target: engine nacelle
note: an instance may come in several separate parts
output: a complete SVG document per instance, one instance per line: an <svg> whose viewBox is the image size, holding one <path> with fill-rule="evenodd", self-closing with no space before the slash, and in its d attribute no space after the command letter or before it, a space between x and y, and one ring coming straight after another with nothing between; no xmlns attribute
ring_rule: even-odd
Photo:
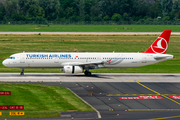
<svg viewBox="0 0 180 120"><path fill-rule="evenodd" d="M79 66L63 66L65 67L61 70L65 73L72 73L70 74L78 73L82 73L83 72L83 68Z"/></svg>

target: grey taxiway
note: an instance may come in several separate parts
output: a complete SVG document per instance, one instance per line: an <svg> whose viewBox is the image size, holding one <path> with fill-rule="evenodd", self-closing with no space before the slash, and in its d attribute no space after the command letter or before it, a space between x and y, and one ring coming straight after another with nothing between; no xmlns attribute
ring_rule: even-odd
<svg viewBox="0 0 180 120"><path fill-rule="evenodd" d="M68 88L83 100L92 106L96 111L94 112L79 112L75 111L69 112L62 112L62 117L56 118L49 118L52 119L106 119L125 119L129 120L144 119L180 119L180 98L180 80L180 74L172 74L142 73L144 74L138 73L95 73L89 77L83 75L85 74L80 74L70 75L62 73L25 73L24 76L19 75L19 73L0 73L0 82L14 82L32 84L38 84L58 86L62 86ZM144 99L137 99L138 96L145 97ZM161 99L154 97L152 96L159 96ZM177 98L172 98L173 95ZM40 118L36 120L41 120ZM125 98L127 99L120 99Z"/></svg>

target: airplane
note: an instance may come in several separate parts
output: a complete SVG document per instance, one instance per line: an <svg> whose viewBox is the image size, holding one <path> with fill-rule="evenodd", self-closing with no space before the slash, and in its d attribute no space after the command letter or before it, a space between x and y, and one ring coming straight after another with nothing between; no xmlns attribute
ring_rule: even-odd
<svg viewBox="0 0 180 120"><path fill-rule="evenodd" d="M171 30L164 30L161 34L145 52L139 53L127 53L103 52L105 53L97 52L80 52L82 53L76 52L29 52L17 53L12 55L1 63L5 66L15 68L21 68L22 70L20 74L20 75L24 75L24 69L27 68L61 68L61 70L65 73L73 74L78 73L83 73L83 71L86 76L91 76L91 72L89 71L90 69L107 68L130 68L144 66L160 62L174 58L174 56L169 54L166 54L171 33Z"/></svg>

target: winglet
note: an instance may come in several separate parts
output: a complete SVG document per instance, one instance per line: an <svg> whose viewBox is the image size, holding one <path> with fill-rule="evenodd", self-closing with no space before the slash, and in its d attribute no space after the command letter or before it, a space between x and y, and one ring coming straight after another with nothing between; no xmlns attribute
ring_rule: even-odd
<svg viewBox="0 0 180 120"><path fill-rule="evenodd" d="M167 49L168 47L169 39L171 34L171 30L164 30L162 34L158 37L150 47L144 52L142 53L151 53L158 54L156 53L166 54Z"/></svg>

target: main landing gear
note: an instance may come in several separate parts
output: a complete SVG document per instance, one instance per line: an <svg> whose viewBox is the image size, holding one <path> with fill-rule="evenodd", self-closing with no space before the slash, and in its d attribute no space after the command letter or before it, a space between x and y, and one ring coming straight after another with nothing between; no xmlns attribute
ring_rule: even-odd
<svg viewBox="0 0 180 120"><path fill-rule="evenodd" d="M24 75L24 68L22 68L22 70L20 74L20 75Z"/></svg>
<svg viewBox="0 0 180 120"><path fill-rule="evenodd" d="M90 72L87 70L83 73L87 76L91 76L91 72Z"/></svg>

